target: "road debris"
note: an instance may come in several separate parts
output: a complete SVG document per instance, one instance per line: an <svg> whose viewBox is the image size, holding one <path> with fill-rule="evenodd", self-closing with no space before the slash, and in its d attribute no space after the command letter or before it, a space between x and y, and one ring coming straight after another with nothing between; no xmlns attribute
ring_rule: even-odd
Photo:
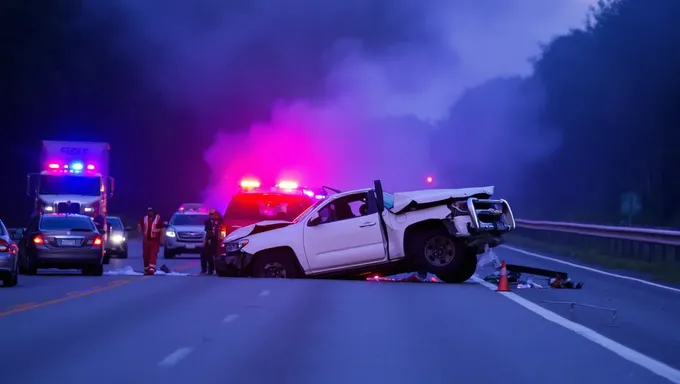
<svg viewBox="0 0 680 384"><path fill-rule="evenodd" d="M141 276L145 275L141 272L136 271L130 266L125 266L125 267L118 269L104 272L104 275L113 276ZM188 276L188 273L183 273L177 272L170 270L167 266L163 265L155 273L156 276Z"/></svg>
<svg viewBox="0 0 680 384"><path fill-rule="evenodd" d="M523 274L536 276L546 277L547 286L559 289L582 289L583 283L573 281L566 272L557 271L537 268L519 265L505 264L508 274L508 282L516 284L518 289L537 288L544 288L541 285L536 283L531 279L523 280L522 277ZM498 284L500 279L501 271L497 271L492 274L485 277L484 280L493 284ZM486 260L486 265L491 263L495 266L498 260L494 260L495 255Z"/></svg>
<svg viewBox="0 0 680 384"><path fill-rule="evenodd" d="M441 283L442 281L434 275L423 272L415 272L413 273L408 273L389 276L385 277L376 275L366 278L366 281L375 281L398 282L414 282L437 283Z"/></svg>
<svg viewBox="0 0 680 384"><path fill-rule="evenodd" d="M613 308L599 306L588 304L581 303L570 301L558 301L544 300L540 300L540 302L549 304L553 304L570 305L570 315L573 321L575 308L580 307L592 309L609 312L612 314L611 323L610 325L614 326L617 319L618 310Z"/></svg>

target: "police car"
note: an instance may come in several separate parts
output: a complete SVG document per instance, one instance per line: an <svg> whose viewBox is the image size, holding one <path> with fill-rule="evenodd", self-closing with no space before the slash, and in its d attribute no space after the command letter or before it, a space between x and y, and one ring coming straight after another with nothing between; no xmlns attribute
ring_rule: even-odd
<svg viewBox="0 0 680 384"><path fill-rule="evenodd" d="M205 236L205 223L209 216L207 211L201 207L189 206L186 204L179 208L167 223L164 238L164 249L163 258L170 259L182 254L200 254L203 249L203 244Z"/></svg>
<svg viewBox="0 0 680 384"><path fill-rule="evenodd" d="M283 220L288 221L292 220L316 202L327 197L322 191L300 186L297 182L288 180L279 181L276 185L269 187L263 187L259 180L250 179L240 181L240 190L230 201L224 213L220 229L220 235L222 240L230 233L239 228L267 220Z"/></svg>

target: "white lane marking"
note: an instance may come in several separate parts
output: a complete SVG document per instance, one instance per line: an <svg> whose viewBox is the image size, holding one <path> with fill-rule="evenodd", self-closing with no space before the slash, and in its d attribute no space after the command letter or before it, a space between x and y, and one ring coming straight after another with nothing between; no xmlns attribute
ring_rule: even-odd
<svg viewBox="0 0 680 384"><path fill-rule="evenodd" d="M166 357L158 363L159 366L166 367L174 366L181 360L191 353L194 350L191 348L178 348L178 349Z"/></svg>
<svg viewBox="0 0 680 384"><path fill-rule="evenodd" d="M269 290L262 290L264 291L260 292L259 296L264 297L262 296L267 296L271 293L270 292Z"/></svg>
<svg viewBox="0 0 680 384"><path fill-rule="evenodd" d="M234 314L230 314L223 319L223 323L228 323L233 321L237 319L238 317L238 315Z"/></svg>
<svg viewBox="0 0 680 384"><path fill-rule="evenodd" d="M623 345L600 334L593 330L565 318L511 292L498 292L523 307L549 321L568 329L631 362L648 370L657 375L665 378L675 384L680 384L680 371L652 358ZM489 289L495 291L497 286L489 283L475 275L470 279Z"/></svg>
<svg viewBox="0 0 680 384"><path fill-rule="evenodd" d="M663 289L675 292L680 294L680 289L678 288L656 283L646 280L618 274L605 271L581 265L550 257L527 251L507 245L501 245L501 247L520 253L530 256L554 262L569 266L612 277L628 280Z"/></svg>

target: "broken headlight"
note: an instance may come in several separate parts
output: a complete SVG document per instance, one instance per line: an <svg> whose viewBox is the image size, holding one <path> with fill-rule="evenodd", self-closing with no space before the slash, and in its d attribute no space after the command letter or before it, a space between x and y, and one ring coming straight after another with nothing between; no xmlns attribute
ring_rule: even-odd
<svg viewBox="0 0 680 384"><path fill-rule="evenodd" d="M233 252L241 250L244 247L249 243L249 240L245 239L240 239L238 240L229 242L225 244L225 252Z"/></svg>

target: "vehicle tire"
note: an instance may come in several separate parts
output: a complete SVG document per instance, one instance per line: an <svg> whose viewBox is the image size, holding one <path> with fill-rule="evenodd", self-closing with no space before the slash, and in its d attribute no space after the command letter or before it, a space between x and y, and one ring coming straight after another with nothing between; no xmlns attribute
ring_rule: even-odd
<svg viewBox="0 0 680 384"><path fill-rule="evenodd" d="M103 265L98 265L94 266L88 266L82 269L83 274L93 276L102 276L104 271L104 269Z"/></svg>
<svg viewBox="0 0 680 384"><path fill-rule="evenodd" d="M172 259L176 257L178 255L170 251L169 251L164 248L163 254L163 258L166 259Z"/></svg>
<svg viewBox="0 0 680 384"><path fill-rule="evenodd" d="M3 287L13 287L17 285L18 283L18 276L19 272L17 268L14 272L9 275L4 277L3 280Z"/></svg>
<svg viewBox="0 0 680 384"><path fill-rule="evenodd" d="M25 273L28 275L37 275L38 271L38 269L36 263L31 260L30 256L27 255L25 258Z"/></svg>
<svg viewBox="0 0 680 384"><path fill-rule="evenodd" d="M106 253L103 260L103 264L107 264L106 265L110 264L111 255L107 253L107 255Z"/></svg>
<svg viewBox="0 0 680 384"><path fill-rule="evenodd" d="M125 250L123 251L118 256L118 258L126 259L128 258L128 254L127 250Z"/></svg>
<svg viewBox="0 0 680 384"><path fill-rule="evenodd" d="M476 254L476 250L466 247L464 243L455 239L443 228L428 228L416 232L410 235L406 246L407 254L413 258L417 266L423 270L435 275L442 280L448 283L463 283L474 275L477 263Z"/></svg>
<svg viewBox="0 0 680 384"><path fill-rule="evenodd" d="M256 255L251 265L251 276L255 277L272 278L296 278L300 276L300 271L294 259L295 256L283 251L272 251L270 252L264 252Z"/></svg>

